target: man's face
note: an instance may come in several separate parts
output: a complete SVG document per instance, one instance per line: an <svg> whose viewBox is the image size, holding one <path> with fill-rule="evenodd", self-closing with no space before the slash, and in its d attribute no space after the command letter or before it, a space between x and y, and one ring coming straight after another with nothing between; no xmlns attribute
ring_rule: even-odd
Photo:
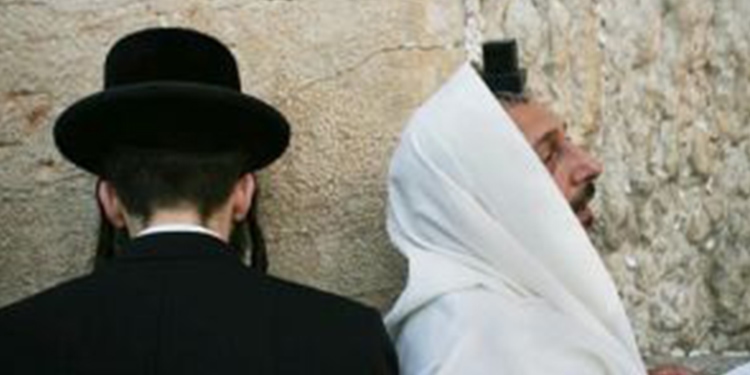
<svg viewBox="0 0 750 375"><path fill-rule="evenodd" d="M574 212L583 226L588 229L593 225L594 217L588 203L593 198L595 191L593 182L603 171L601 164L587 152L572 143L566 135L566 126L561 120L539 103L530 102L512 105L506 110L520 129L539 157L551 174L558 187L571 205Z"/></svg>

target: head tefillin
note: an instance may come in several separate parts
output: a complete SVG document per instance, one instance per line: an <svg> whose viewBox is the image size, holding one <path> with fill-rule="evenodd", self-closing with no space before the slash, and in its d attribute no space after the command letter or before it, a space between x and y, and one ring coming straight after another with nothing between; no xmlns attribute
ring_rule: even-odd
<svg viewBox="0 0 750 375"><path fill-rule="evenodd" d="M487 85L493 93L504 93L512 95L522 96L525 92L526 74L526 69L519 69L517 42L513 39L507 40L487 42L483 45L484 65L482 76Z"/></svg>

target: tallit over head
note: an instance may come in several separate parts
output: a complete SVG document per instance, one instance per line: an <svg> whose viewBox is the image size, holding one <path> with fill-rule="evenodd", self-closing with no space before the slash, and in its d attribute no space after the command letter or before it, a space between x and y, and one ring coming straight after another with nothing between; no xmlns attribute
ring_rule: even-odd
<svg viewBox="0 0 750 375"><path fill-rule="evenodd" d="M747 363L732 370L728 373L725 375L750 375L750 363Z"/></svg>
<svg viewBox="0 0 750 375"><path fill-rule="evenodd" d="M592 346L605 348L600 357L591 360L612 361L622 374L641 374L645 372L629 323L614 285L599 256L554 181L522 134L473 68L466 63L415 114L409 123L392 160L388 183L388 232L395 246L408 260L409 270L406 288L386 318L386 325L397 342L403 327L417 312L444 296L471 288L483 288L500 294L545 300L559 313L566 315L599 341ZM487 316L488 329L492 329L492 316Z"/></svg>

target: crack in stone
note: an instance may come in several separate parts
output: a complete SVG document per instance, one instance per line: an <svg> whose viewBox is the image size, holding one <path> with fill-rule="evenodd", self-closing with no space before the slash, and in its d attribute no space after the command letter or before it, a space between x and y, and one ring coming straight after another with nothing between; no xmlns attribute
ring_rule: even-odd
<svg viewBox="0 0 750 375"><path fill-rule="evenodd" d="M411 51L427 52L439 50L449 50L457 48L457 43L442 45L401 45L393 47L387 47L371 52L357 62L349 66L337 70L332 74L314 79L301 85L297 88L292 90L293 94L288 96L281 100L282 104L292 100L300 94L321 83L338 79L345 75L353 72L364 66L377 57L387 54L398 52Z"/></svg>
<svg viewBox="0 0 750 375"><path fill-rule="evenodd" d="M23 142L16 140L0 140L0 148L5 148L21 146L23 143Z"/></svg>
<svg viewBox="0 0 750 375"><path fill-rule="evenodd" d="M5 93L5 99L7 100L11 100L28 97L33 96L41 94L37 92L29 89L22 89L24 88L20 89L11 90Z"/></svg>
<svg viewBox="0 0 750 375"><path fill-rule="evenodd" d="M8 1L1 3L0 2L0 7L19 6L44 6L48 4L44 1L31 1L18 0L14 1Z"/></svg>

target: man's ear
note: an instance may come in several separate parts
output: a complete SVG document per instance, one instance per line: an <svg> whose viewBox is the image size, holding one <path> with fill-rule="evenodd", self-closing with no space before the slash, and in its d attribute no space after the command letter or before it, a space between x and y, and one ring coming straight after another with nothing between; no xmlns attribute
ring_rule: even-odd
<svg viewBox="0 0 750 375"><path fill-rule="evenodd" d="M97 197L108 221L116 228L121 229L126 227L125 211L115 190L112 184L105 180L99 180L97 184Z"/></svg>
<svg viewBox="0 0 750 375"><path fill-rule="evenodd" d="M238 222L244 219L247 215L251 207L256 186L255 177L252 173L245 173L234 186L231 196L231 203L232 217L235 222Z"/></svg>

